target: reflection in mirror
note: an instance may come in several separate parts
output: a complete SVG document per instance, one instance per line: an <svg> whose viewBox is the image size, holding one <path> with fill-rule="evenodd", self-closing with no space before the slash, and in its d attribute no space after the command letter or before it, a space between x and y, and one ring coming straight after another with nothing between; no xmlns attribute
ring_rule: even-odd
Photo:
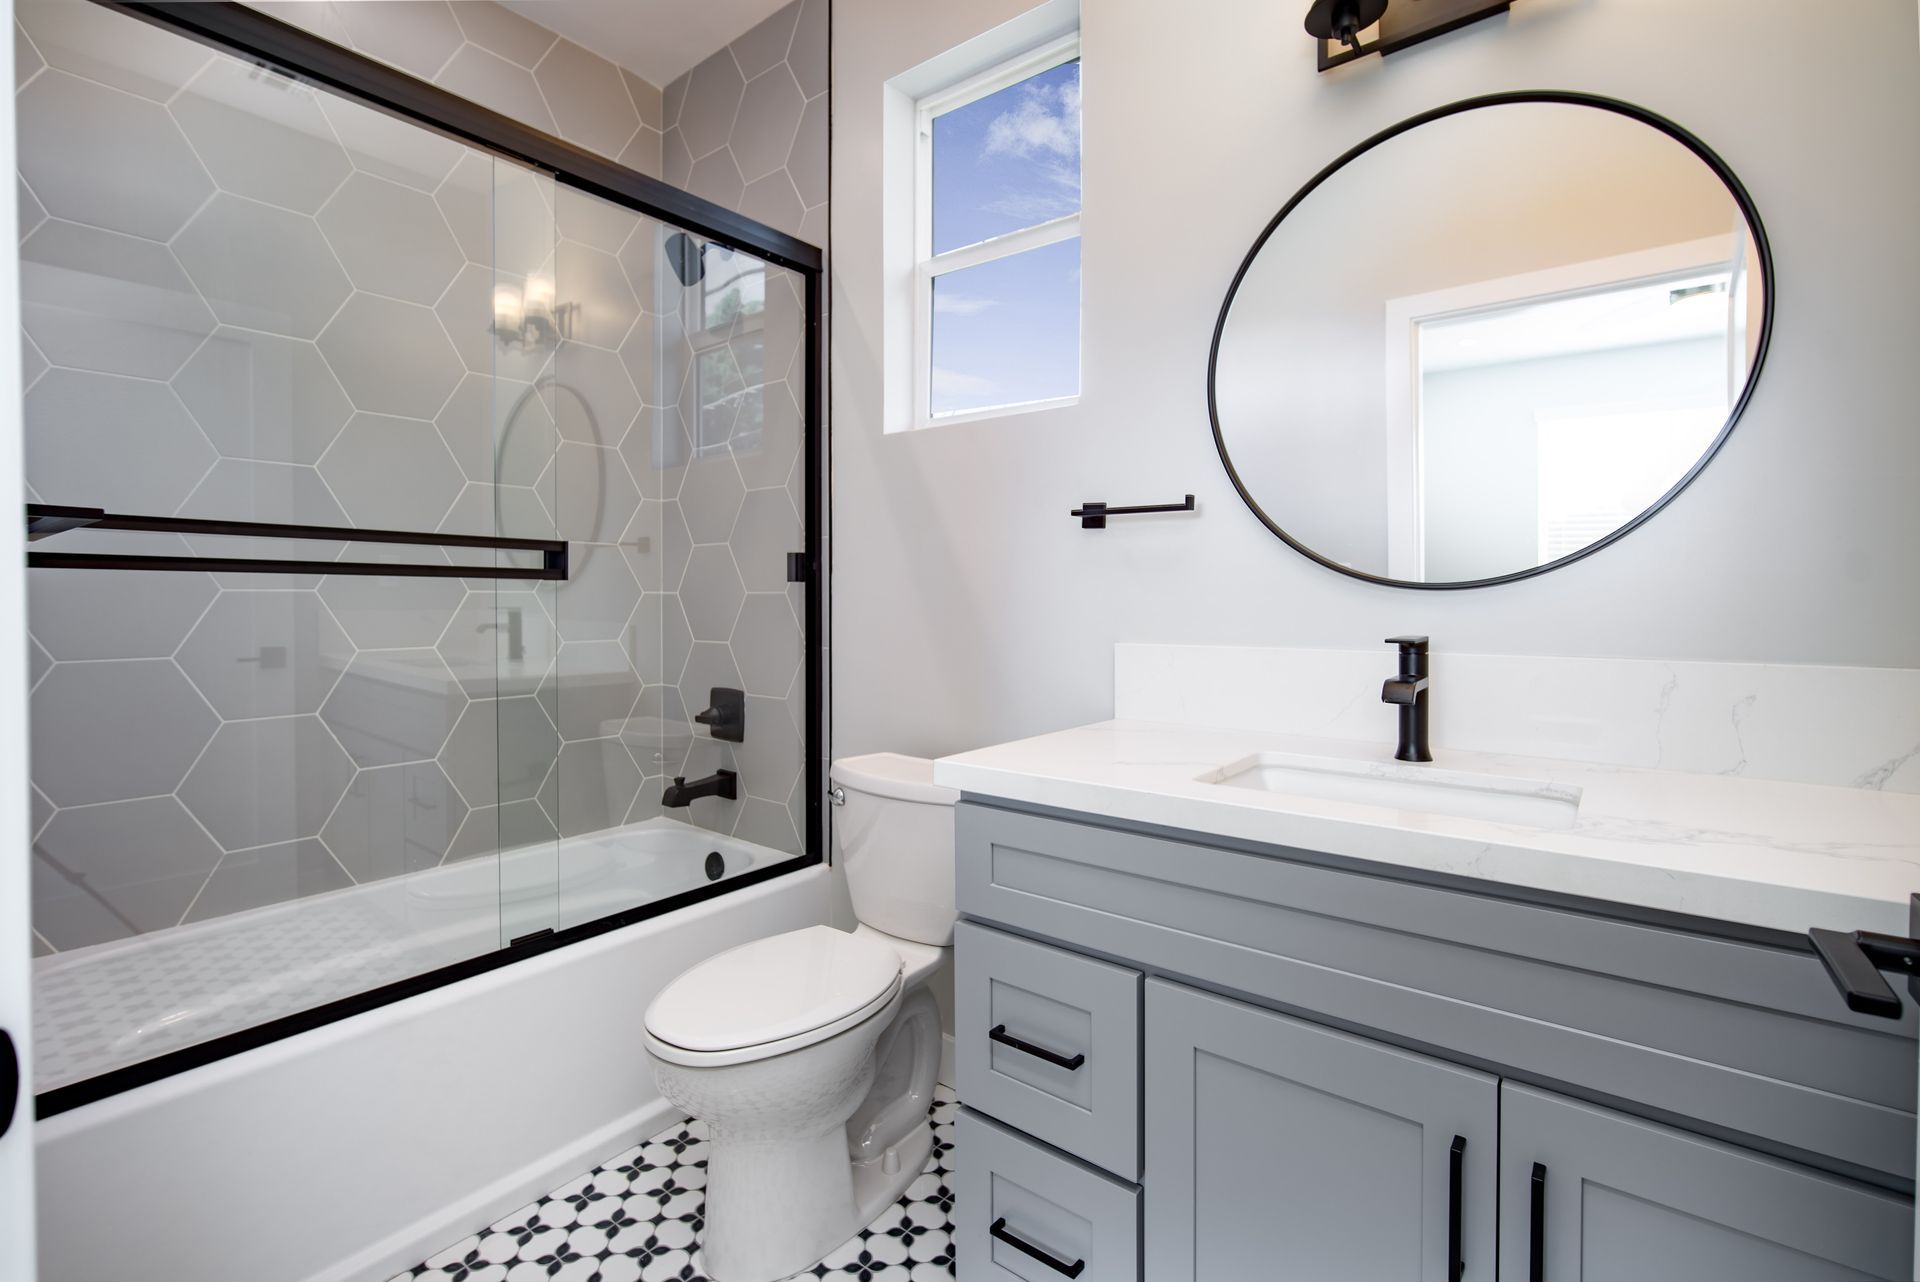
<svg viewBox="0 0 1920 1282"><path fill-rule="evenodd" d="M1349 157L1297 197L1252 252L1222 314L1211 377L1215 428L1222 455L1250 506L1296 547L1347 573L1423 586L1462 585L1525 574L1608 542L1677 491L1719 444L1757 369L1766 334L1766 243L1743 195L1674 127L1603 100L1481 100L1399 128Z"/></svg>

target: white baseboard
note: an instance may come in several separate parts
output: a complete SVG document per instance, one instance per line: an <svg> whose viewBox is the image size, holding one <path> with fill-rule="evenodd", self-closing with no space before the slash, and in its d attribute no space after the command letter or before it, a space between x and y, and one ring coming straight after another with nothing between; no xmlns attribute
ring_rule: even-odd
<svg viewBox="0 0 1920 1282"><path fill-rule="evenodd" d="M555 1149L455 1203L418 1220L347 1258L307 1277L304 1282L384 1282L517 1209L534 1202L554 1188L685 1119L685 1115L661 1098L625 1116Z"/></svg>

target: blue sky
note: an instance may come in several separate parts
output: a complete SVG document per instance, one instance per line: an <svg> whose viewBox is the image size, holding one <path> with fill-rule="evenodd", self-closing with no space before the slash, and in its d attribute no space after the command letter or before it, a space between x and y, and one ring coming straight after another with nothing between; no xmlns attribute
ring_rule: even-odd
<svg viewBox="0 0 1920 1282"><path fill-rule="evenodd" d="M1078 238L937 278L934 293L932 410L938 414L1073 394L1078 390L1080 244ZM1080 205L1080 64L1072 61L936 118L933 127L933 249L940 253L1071 213Z"/></svg>

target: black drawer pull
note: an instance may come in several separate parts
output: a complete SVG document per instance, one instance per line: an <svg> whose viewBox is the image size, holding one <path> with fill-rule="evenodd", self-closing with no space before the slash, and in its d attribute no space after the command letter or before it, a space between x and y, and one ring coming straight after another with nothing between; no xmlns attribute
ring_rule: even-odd
<svg viewBox="0 0 1920 1282"><path fill-rule="evenodd" d="M1464 1152L1467 1144L1465 1137L1457 1135L1452 1140L1449 1157L1448 1258L1448 1282L1460 1282L1464 1275L1462 1219L1462 1193Z"/></svg>
<svg viewBox="0 0 1920 1282"><path fill-rule="evenodd" d="M991 1029L988 1035L991 1040L1070 1071L1078 1070L1086 1061L1085 1053L1077 1053L1069 1058L1008 1034L1003 1023Z"/></svg>
<svg viewBox="0 0 1920 1282"><path fill-rule="evenodd" d="M1006 1218L1001 1216L990 1227L989 1232L992 1237L1005 1243L1069 1278L1077 1278L1085 1268L1085 1259L1079 1259L1069 1264L1040 1248L1026 1242L1006 1229Z"/></svg>
<svg viewBox="0 0 1920 1282"><path fill-rule="evenodd" d="M1545 1282L1545 1229L1547 1167L1536 1161L1532 1166L1530 1192L1529 1282Z"/></svg>

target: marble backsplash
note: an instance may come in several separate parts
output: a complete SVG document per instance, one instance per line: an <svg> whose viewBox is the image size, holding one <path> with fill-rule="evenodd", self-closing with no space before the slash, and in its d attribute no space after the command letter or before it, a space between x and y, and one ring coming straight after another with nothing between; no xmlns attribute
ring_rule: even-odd
<svg viewBox="0 0 1920 1282"><path fill-rule="evenodd" d="M1920 670L1799 665L1465 654L1434 648L1431 741L1435 747L1914 793L1920 793ZM1122 643L1115 646L1115 717L1394 743L1396 710L1379 701L1381 682L1395 673L1392 647L1358 650Z"/></svg>

